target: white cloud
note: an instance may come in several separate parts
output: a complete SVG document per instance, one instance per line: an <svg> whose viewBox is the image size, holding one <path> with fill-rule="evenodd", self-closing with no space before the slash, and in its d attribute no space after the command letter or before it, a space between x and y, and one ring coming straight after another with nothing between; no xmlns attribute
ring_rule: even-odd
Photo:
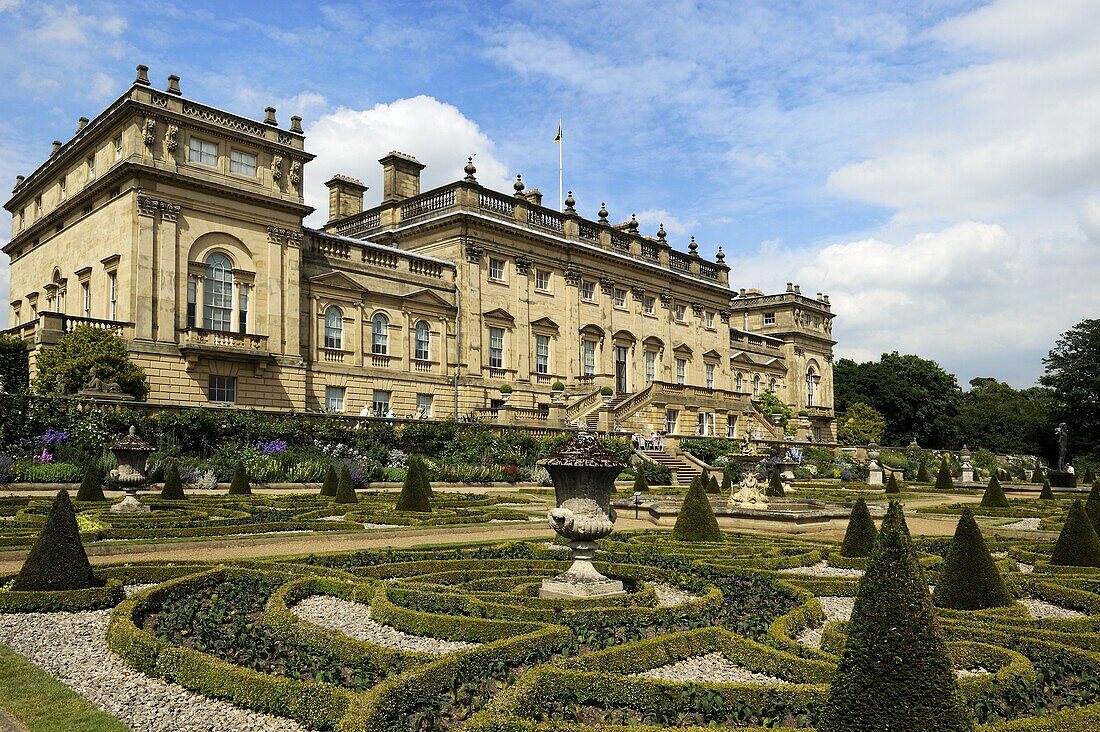
<svg viewBox="0 0 1100 732"><path fill-rule="evenodd" d="M100 16L82 13L77 5L60 6L42 5L42 23L32 31L35 41L61 46L85 46L102 43L104 36L119 37L126 28L126 21L118 15L108 15Z"/></svg>
<svg viewBox="0 0 1100 732"><path fill-rule="evenodd" d="M22 0L0 0L0 12L15 11L22 5Z"/></svg>
<svg viewBox="0 0 1100 732"><path fill-rule="evenodd" d="M686 219L663 209L647 209L635 213L641 231L646 232L651 229L655 232L662 223L669 236L688 237L699 223L694 217Z"/></svg>
<svg viewBox="0 0 1100 732"><path fill-rule="evenodd" d="M310 224L319 225L327 219L327 192L323 184L336 172L360 179L370 189L365 196L367 206L376 205L381 199L381 167L377 161L393 149L413 155L426 166L421 175L421 190L427 190L462 178L467 157L473 155L479 183L500 190L508 190L510 177L507 166L496 157L494 142L457 108L428 96L418 96L362 110L342 108L321 117L307 127L307 148L319 157L309 165L306 189L307 202L319 209L310 219Z"/></svg>

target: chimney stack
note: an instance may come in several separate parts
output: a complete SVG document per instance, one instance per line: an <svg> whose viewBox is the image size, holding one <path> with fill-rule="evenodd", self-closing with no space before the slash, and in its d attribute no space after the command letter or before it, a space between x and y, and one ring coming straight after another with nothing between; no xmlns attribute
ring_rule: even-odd
<svg viewBox="0 0 1100 732"><path fill-rule="evenodd" d="M299 134L303 133L302 123L302 117L297 115L293 115L291 119L290 131Z"/></svg>
<svg viewBox="0 0 1100 732"><path fill-rule="evenodd" d="M15 188L16 190L23 185L26 178L22 175L16 175L16 181Z"/></svg>
<svg viewBox="0 0 1100 732"><path fill-rule="evenodd" d="M136 70L136 77L134 83L139 85L150 86L151 84L148 75L148 66L144 65L137 65Z"/></svg>
<svg viewBox="0 0 1100 732"><path fill-rule="evenodd" d="M347 176L338 174L324 184L329 190L329 213L328 222L356 215L363 211L363 193L369 189L358 180Z"/></svg>
<svg viewBox="0 0 1100 732"><path fill-rule="evenodd" d="M56 140L52 142L51 157L59 152L60 148L61 150L62 145L61 141Z"/></svg>
<svg viewBox="0 0 1100 732"><path fill-rule="evenodd" d="M89 123L89 118L81 116L78 120L77 133L83 130Z"/></svg>
<svg viewBox="0 0 1100 732"><path fill-rule="evenodd" d="M384 166L383 181L383 202L400 201L419 195L420 191L420 172L426 167L414 157L397 151L392 151L378 162Z"/></svg>
<svg viewBox="0 0 1100 732"><path fill-rule="evenodd" d="M793 283L789 282L787 283L786 284L786 293L790 293L794 292L794 288Z"/></svg>
<svg viewBox="0 0 1100 732"><path fill-rule="evenodd" d="M801 286L796 284L793 289L795 294L801 294L800 287Z"/></svg>
<svg viewBox="0 0 1100 732"><path fill-rule="evenodd" d="M168 78L168 86L165 92L178 96L182 96L182 92L180 86L180 76L172 74Z"/></svg>
<svg viewBox="0 0 1100 732"><path fill-rule="evenodd" d="M265 108L265 115L264 124L278 127L278 123L276 117L276 108L268 106L270 107Z"/></svg>

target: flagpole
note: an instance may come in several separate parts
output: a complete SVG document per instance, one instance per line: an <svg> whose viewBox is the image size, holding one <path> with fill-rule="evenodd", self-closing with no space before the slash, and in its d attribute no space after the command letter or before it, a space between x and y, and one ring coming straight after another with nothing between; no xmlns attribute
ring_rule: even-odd
<svg viewBox="0 0 1100 732"><path fill-rule="evenodd" d="M564 213L563 192L563 154L564 138L562 134L562 118L559 118L559 135L561 138L559 141L559 211Z"/></svg>

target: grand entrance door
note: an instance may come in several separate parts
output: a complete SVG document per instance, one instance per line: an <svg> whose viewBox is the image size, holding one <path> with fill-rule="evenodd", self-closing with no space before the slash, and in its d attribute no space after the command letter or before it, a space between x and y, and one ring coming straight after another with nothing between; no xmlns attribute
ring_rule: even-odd
<svg viewBox="0 0 1100 732"><path fill-rule="evenodd" d="M615 389L617 393L624 393L628 391L627 374L628 352L628 348L624 346L615 346L615 374L616 384Z"/></svg>

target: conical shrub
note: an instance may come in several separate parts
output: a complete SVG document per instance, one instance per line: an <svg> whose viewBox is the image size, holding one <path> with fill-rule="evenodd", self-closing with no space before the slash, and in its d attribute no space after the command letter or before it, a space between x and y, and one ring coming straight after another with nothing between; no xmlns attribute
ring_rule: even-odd
<svg viewBox="0 0 1100 732"><path fill-rule="evenodd" d="M1054 496L1049 480L1044 480L1043 487L1040 493L1039 498L1045 500L1053 500Z"/></svg>
<svg viewBox="0 0 1100 732"><path fill-rule="evenodd" d="M1091 489L1085 505L1085 512L1097 534L1100 535L1100 483L1094 483Z"/></svg>
<svg viewBox="0 0 1100 732"><path fill-rule="evenodd" d="M339 483L337 471L334 465L330 463L327 467L323 483L322 484L319 495L326 497L336 497Z"/></svg>
<svg viewBox="0 0 1100 732"><path fill-rule="evenodd" d="M996 475L994 475L990 480L982 499L980 505L987 508L1010 508L1010 503L1006 496Z"/></svg>
<svg viewBox="0 0 1100 732"><path fill-rule="evenodd" d="M889 507L865 575L860 583L844 648L818 728L819 732L918 732L932 729L941 732L972 732L973 723L959 693L954 665L935 614L925 576L918 563L900 503L894 502Z"/></svg>
<svg viewBox="0 0 1100 732"><path fill-rule="evenodd" d="M716 542L722 539L721 532L704 488L701 476L696 476L691 483L685 497L672 532L673 539L678 541L697 542Z"/></svg>
<svg viewBox="0 0 1100 732"><path fill-rule="evenodd" d="M885 494L898 494L901 492L899 483L898 483L895 472L891 471L887 480L885 488Z"/></svg>
<svg viewBox="0 0 1100 732"><path fill-rule="evenodd" d="M720 493L725 494L730 494L732 491L733 482L731 473L728 467L723 470L723 477L720 490Z"/></svg>
<svg viewBox="0 0 1100 732"><path fill-rule="evenodd" d="M1037 484L1041 484L1045 480L1045 476L1042 468L1037 466L1033 471L1031 478L1031 482Z"/></svg>
<svg viewBox="0 0 1100 732"><path fill-rule="evenodd" d="M935 488L938 490L949 490L953 489L953 482L949 465L945 458L940 466L935 483Z"/></svg>
<svg viewBox="0 0 1100 732"><path fill-rule="evenodd" d="M337 492L335 498L335 503L342 504L357 503L357 497L349 468L347 464L342 464L340 471Z"/></svg>
<svg viewBox="0 0 1100 732"><path fill-rule="evenodd" d="M1100 567L1100 538L1085 512L1080 500L1074 500L1068 512L1061 532L1052 553L1050 561L1051 565L1067 566Z"/></svg>
<svg viewBox="0 0 1100 732"><path fill-rule="evenodd" d="M247 472L243 462L238 462L228 491L229 495L251 495L251 488Z"/></svg>
<svg viewBox="0 0 1100 732"><path fill-rule="evenodd" d="M1090 483L1096 480L1096 477L1092 468L1088 467L1085 471L1082 477L1082 482L1086 484Z"/></svg>
<svg viewBox="0 0 1100 732"><path fill-rule="evenodd" d="M931 483L932 481L927 466L924 462L921 462L916 475L916 481L923 483Z"/></svg>
<svg viewBox="0 0 1100 732"><path fill-rule="evenodd" d="M965 508L959 521L946 559L941 577L936 583L933 599L936 606L958 610L978 610L995 607L1009 606L1014 602L986 545L970 508Z"/></svg>
<svg viewBox="0 0 1100 732"><path fill-rule="evenodd" d="M706 493L714 495L720 494L720 487L718 481L714 475L710 475L707 484Z"/></svg>
<svg viewBox="0 0 1100 732"><path fill-rule="evenodd" d="M396 505L398 511L432 512L429 497L430 486L427 481L425 469L421 460L415 457L409 459L405 480Z"/></svg>
<svg viewBox="0 0 1100 732"><path fill-rule="evenodd" d="M173 460L169 461L165 471L165 476L161 494L161 499L174 500L182 500L186 498L177 462Z"/></svg>
<svg viewBox="0 0 1100 732"><path fill-rule="evenodd" d="M12 590L27 591L44 591L73 590L102 586L104 582L95 577L80 538L79 531L72 503L66 491L62 490L57 495L49 510L45 522L12 586Z"/></svg>
<svg viewBox="0 0 1100 732"><path fill-rule="evenodd" d="M647 482L642 464L637 464L635 472L635 478L633 486L633 492L640 493L645 493L649 491L649 486Z"/></svg>
<svg viewBox="0 0 1100 732"><path fill-rule="evenodd" d="M102 487L101 475L99 470L96 466L88 465L85 470L83 478L76 497L78 501L105 501L106 499Z"/></svg>
<svg viewBox="0 0 1100 732"><path fill-rule="evenodd" d="M783 497L785 493L779 469L777 468L772 470L765 491L765 495L769 497Z"/></svg>
<svg viewBox="0 0 1100 732"><path fill-rule="evenodd" d="M843 557L866 557L870 555L874 546L878 532L864 498L860 497L855 502L852 509L840 553Z"/></svg>

